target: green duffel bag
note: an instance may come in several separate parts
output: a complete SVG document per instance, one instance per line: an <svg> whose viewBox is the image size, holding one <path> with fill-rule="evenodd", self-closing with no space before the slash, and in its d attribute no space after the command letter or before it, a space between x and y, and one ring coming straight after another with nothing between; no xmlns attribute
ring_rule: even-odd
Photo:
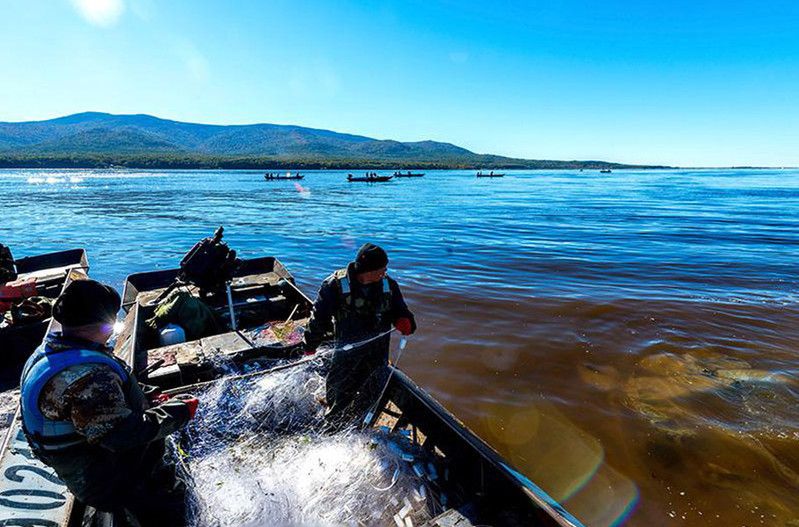
<svg viewBox="0 0 799 527"><path fill-rule="evenodd" d="M157 306L153 317L146 321L147 325L157 331L170 324L179 325L185 332L186 340L190 341L217 334L227 331L225 326L210 307L201 300L187 291L175 289Z"/></svg>

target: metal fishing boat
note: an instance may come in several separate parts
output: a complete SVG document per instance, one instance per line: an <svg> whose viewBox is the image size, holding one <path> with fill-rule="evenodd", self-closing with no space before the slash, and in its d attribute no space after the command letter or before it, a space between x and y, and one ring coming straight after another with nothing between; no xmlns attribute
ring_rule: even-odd
<svg viewBox="0 0 799 527"><path fill-rule="evenodd" d="M300 174L292 175L281 176L279 175L271 176L271 178L269 174L265 174L263 178L267 181L271 181L292 180L302 180L305 176Z"/></svg>
<svg viewBox="0 0 799 527"><path fill-rule="evenodd" d="M364 176L360 177L351 175L353 174L348 174L347 180L350 182L387 182L391 180L394 176Z"/></svg>
<svg viewBox="0 0 799 527"><path fill-rule="evenodd" d="M46 466L33 455L22 430L20 411L18 407L3 441L0 457L0 525L8 525L54 527L69 527L75 525L92 525L81 521L87 510L76 501L50 467ZM88 278L88 267L83 249L33 257L30 261L22 263L21 269L30 272L31 266L40 267L41 277L57 277L59 285L57 295L69 282ZM59 323L50 317L42 330L35 333L41 336L32 348L37 347L48 332L61 330ZM104 525L110 527L111 516L105 516L96 526Z"/></svg>
<svg viewBox="0 0 799 527"><path fill-rule="evenodd" d="M115 352L130 364L146 382L177 391L197 389L197 382L226 378L230 370L226 365L234 364L250 374L271 375L257 368L276 370L310 359L299 359L299 350L289 336L290 330L305 323L311 307L310 299L296 287L292 276L278 260L268 257L243 261L228 278L229 295L206 296L204 302L221 317L228 317L229 327L218 334L178 344L168 354L159 341L159 336L147 322L156 309L156 300L163 300L169 291L181 289L193 296L201 296L200 288L181 280L182 268L130 275L126 281L123 296L126 313L123 330L117 341ZM415 469L426 478L431 497L435 499L434 518L420 527L469 526L520 527L581 527L579 521L505 460L401 371L391 367L388 383L362 425L368 430L379 430L400 437L419 452L424 452L431 463ZM6 441L0 462L3 478L0 484L0 524L68 527L76 525L113 526L115 521L110 515L97 513L78 504L51 471L32 456L20 428L18 415ZM282 360L277 368L269 367Z"/></svg>
<svg viewBox="0 0 799 527"><path fill-rule="evenodd" d="M409 171L405 173L403 173L398 171L393 174L394 177L401 178L419 177L423 177L426 175L423 173L413 173Z"/></svg>
<svg viewBox="0 0 799 527"><path fill-rule="evenodd" d="M127 311L115 352L133 366L139 379L164 388L169 388L217 378L224 375L223 365L255 368L274 363L274 361L298 356L302 329L307 321L312 304L311 300L295 286L293 277L275 257L265 257L246 260L232 273L229 297L220 295L202 300L224 321L225 326L220 333L166 346L160 345L158 334L146 322L153 317L156 308L155 301L180 275L181 269L164 270L130 275L126 280L123 291L123 306ZM197 298L201 290L195 285L182 285L185 290Z"/></svg>
<svg viewBox="0 0 799 527"><path fill-rule="evenodd" d="M18 276L16 281L27 281L31 280L35 282L35 296L50 299L56 298L61 292L71 271L77 269L88 270L88 260L84 249L75 249L15 259L15 265ZM52 318L48 317L36 317L0 328L0 389L8 389L17 385L22 368L28 357L42 341Z"/></svg>
<svg viewBox="0 0 799 527"><path fill-rule="evenodd" d="M492 172L490 173L477 172L476 177L481 178L496 178L503 177L506 175L503 173L498 173L496 174Z"/></svg>
<svg viewBox="0 0 799 527"><path fill-rule="evenodd" d="M381 429L400 435L416 448L426 451L440 468L432 487L446 505L435 511L440 515L426 525L430 527L452 525L467 527L472 525L515 526L580 527L580 522L503 458L400 370L390 366L391 372L385 389L364 423L366 429ZM181 344L175 364L159 367L153 360L164 355L154 345L154 337L142 323L152 312L152 300L163 292L179 273L178 269L133 275L126 280L123 298L130 309L125 320L126 329L119 341L117 352L142 375L155 367L145 378L147 383L157 385L174 393L195 391L207 381L225 376L227 372L215 366L223 356L239 364L276 371L306 361L311 357L298 359L299 355L290 343L267 347L259 346L252 328L268 320L293 321L303 326L310 312L311 302L295 285L289 272L273 257L245 261L235 274L232 284L234 309L255 310L258 314L249 318L250 322L239 325L239 329L197 341ZM221 315L228 309L222 297L215 306ZM252 371L244 376L271 373ZM206 361L206 367L198 368L198 361ZM276 363L272 359L290 359ZM253 303L253 294L260 299Z"/></svg>

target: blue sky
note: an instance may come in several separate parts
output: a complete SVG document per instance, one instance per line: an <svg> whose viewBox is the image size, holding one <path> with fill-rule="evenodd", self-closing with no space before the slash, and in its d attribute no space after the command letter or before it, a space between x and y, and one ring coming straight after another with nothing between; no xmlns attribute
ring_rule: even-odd
<svg viewBox="0 0 799 527"><path fill-rule="evenodd" d="M538 159L591 159L690 166L738 165L799 166L799 1L678 1L566 0L477 2L468 0L385 1L233 0L3 0L0 6L0 121L36 120L89 110L117 113L145 113L178 120L223 124L264 122L294 124L402 140L429 139L452 142L475 151Z"/></svg>

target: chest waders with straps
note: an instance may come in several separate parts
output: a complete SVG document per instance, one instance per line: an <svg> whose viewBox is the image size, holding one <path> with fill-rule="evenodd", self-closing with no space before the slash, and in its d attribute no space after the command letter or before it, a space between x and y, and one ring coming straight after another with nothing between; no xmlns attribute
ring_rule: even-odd
<svg viewBox="0 0 799 527"><path fill-rule="evenodd" d="M372 298L353 295L347 268L334 272L339 291L339 301L334 315L337 325L345 324L355 318L365 321L373 319L378 329L391 311L392 299L392 293L388 277L381 278L381 291L379 301Z"/></svg>
<svg viewBox="0 0 799 527"><path fill-rule="evenodd" d="M126 399L129 395L131 374L127 366L99 349L87 349L80 345L75 347L61 346L54 347L48 339L28 360L22 373L20 398L23 430L34 451L48 452L56 452L87 443L85 437L78 433L71 421L57 421L43 415L38 404L42 389L54 376L72 366L90 364L103 364L109 367L122 378Z"/></svg>
<svg viewBox="0 0 799 527"><path fill-rule="evenodd" d="M326 378L326 398L328 405L325 418L337 423L341 419L346 420L357 404L365 399L357 395L364 389L369 378L388 361L389 335L348 350L346 345L366 341L382 333L391 326L392 294L389 278L384 277L380 282L361 287L360 284L352 284L346 269L342 269L333 274L338 287L338 300L334 312L337 346L332 358Z"/></svg>

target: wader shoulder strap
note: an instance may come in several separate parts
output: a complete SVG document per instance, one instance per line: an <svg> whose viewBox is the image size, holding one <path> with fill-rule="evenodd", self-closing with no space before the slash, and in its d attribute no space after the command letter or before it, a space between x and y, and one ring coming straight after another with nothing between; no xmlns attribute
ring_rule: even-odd
<svg viewBox="0 0 799 527"><path fill-rule="evenodd" d="M347 305L347 306L351 305L352 300L351 297L351 287L348 275L347 269L342 269L335 272L333 276L338 284L339 289L341 297L342 303Z"/></svg>

